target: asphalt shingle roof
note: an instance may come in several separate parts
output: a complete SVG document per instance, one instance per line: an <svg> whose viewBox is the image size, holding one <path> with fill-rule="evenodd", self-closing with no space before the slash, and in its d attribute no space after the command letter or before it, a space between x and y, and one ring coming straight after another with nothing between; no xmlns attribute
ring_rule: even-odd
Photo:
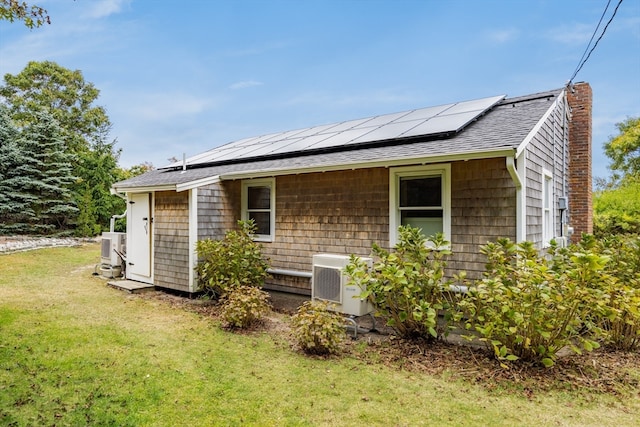
<svg viewBox="0 0 640 427"><path fill-rule="evenodd" d="M181 185L215 176L239 174L246 172L268 171L272 173L280 170L292 171L328 167L348 166L359 163L382 162L389 159L400 159L423 158L456 154L471 156L492 151L516 149L549 109L556 97L560 95L562 89L548 91L520 97L504 99L486 113L454 135L435 139L415 139L404 141L387 141L351 149L344 148L333 151L314 153L293 153L276 158L240 160L236 163L216 164L199 167L190 167L185 171L178 169L157 169L115 184L114 188L120 191L137 188Z"/></svg>

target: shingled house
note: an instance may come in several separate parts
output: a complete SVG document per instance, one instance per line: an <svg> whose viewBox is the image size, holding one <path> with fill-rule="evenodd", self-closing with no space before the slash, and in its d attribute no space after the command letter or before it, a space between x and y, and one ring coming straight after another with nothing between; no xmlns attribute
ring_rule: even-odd
<svg viewBox="0 0 640 427"><path fill-rule="evenodd" d="M373 241L384 247L394 247L400 224L420 226L426 235L443 231L454 253L448 266L454 271L465 269L470 277L479 276L485 263L478 247L499 237L532 241L542 250L553 237L561 241L591 230L591 88L584 82L566 88L512 98L497 96L249 138L223 145L196 156L115 184L112 189L127 196L127 278L189 293L197 291L195 243L202 238L220 238L241 219L253 218L259 227L256 239L262 242L264 254L270 258L273 274L265 287L309 295L313 253L369 255Z"/></svg>

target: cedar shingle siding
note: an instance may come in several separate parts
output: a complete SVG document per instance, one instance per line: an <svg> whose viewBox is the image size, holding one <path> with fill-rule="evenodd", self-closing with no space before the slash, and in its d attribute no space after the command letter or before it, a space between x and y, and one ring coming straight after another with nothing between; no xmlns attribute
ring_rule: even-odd
<svg viewBox="0 0 640 427"><path fill-rule="evenodd" d="M484 269L485 257L479 253L479 247L500 237L516 238L516 189L507 169L503 158L452 163L452 213L451 238L453 255L449 263L449 274L465 270L471 278L479 277Z"/></svg>
<svg viewBox="0 0 640 427"><path fill-rule="evenodd" d="M385 167L360 170L306 174L278 177L276 181L276 236L274 242L262 243L265 256L269 257L273 268L311 272L311 257L316 253L355 254L368 257L374 242L388 249L389 235L389 170ZM451 271L466 270L471 277L479 276L485 261L478 251L479 246L499 237L515 238L515 187L502 158L452 163L452 247L454 254L449 262ZM267 287L301 293L310 293L310 283L308 279L277 275L268 280ZM228 206L239 206L239 190L235 190L234 197L217 197ZM215 215L206 215L208 225L217 222ZM221 229L213 227L216 235L222 236ZM234 220L239 218L238 211L234 210Z"/></svg>
<svg viewBox="0 0 640 427"><path fill-rule="evenodd" d="M554 236L561 236L560 213L558 209L558 198L568 194L567 180L563 178L568 172L569 159L568 154L568 132L564 130L567 120L565 116L567 113L564 102L561 102L543 124L525 151L526 161L526 208L527 222L526 239L535 243L539 248L543 248L542 211L543 207L542 192L544 178L543 170L551 172L553 177L553 196L552 200L555 208Z"/></svg>
<svg viewBox="0 0 640 427"><path fill-rule="evenodd" d="M154 285L161 287L189 292L189 225L188 192L159 191L155 193L154 236Z"/></svg>

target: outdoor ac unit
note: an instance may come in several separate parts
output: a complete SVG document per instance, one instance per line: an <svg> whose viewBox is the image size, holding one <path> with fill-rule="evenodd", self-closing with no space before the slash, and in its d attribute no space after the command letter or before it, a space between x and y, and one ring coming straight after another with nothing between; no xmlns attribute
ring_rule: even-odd
<svg viewBox="0 0 640 427"><path fill-rule="evenodd" d="M568 246L568 241L567 237L561 236L559 237L555 237L555 240L559 248L563 248Z"/></svg>
<svg viewBox="0 0 640 427"><path fill-rule="evenodd" d="M363 316L373 311L373 306L367 301L357 297L362 291L358 285L353 284L347 285L349 279L343 272L344 267L349 264L349 256L330 254L317 254L312 256L313 262L312 285L312 299L316 299L329 301L329 309L353 316ZM367 258L362 259L371 266L373 259Z"/></svg>
<svg viewBox="0 0 640 427"><path fill-rule="evenodd" d="M123 254L125 253L126 235L125 233L117 232L105 232L102 234L101 251L101 263L110 265L111 266L119 266L122 264L122 260L117 252Z"/></svg>

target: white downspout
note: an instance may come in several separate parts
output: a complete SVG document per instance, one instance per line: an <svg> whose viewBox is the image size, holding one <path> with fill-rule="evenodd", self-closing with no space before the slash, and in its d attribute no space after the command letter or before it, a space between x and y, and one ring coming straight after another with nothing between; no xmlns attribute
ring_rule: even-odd
<svg viewBox="0 0 640 427"><path fill-rule="evenodd" d="M520 176L516 167L515 158L514 156L508 156L506 159L506 167L516 187L516 242L523 242L526 238L526 210L525 212L526 203L525 199L526 195L523 183L524 179ZM520 164L520 158L518 160Z"/></svg>
<svg viewBox="0 0 640 427"><path fill-rule="evenodd" d="M196 246L198 238L198 187L189 190L188 202L189 204L188 237L189 255L188 260L189 276L188 274L189 292L193 293L197 291L197 279L195 271L195 268L197 264L197 259Z"/></svg>

